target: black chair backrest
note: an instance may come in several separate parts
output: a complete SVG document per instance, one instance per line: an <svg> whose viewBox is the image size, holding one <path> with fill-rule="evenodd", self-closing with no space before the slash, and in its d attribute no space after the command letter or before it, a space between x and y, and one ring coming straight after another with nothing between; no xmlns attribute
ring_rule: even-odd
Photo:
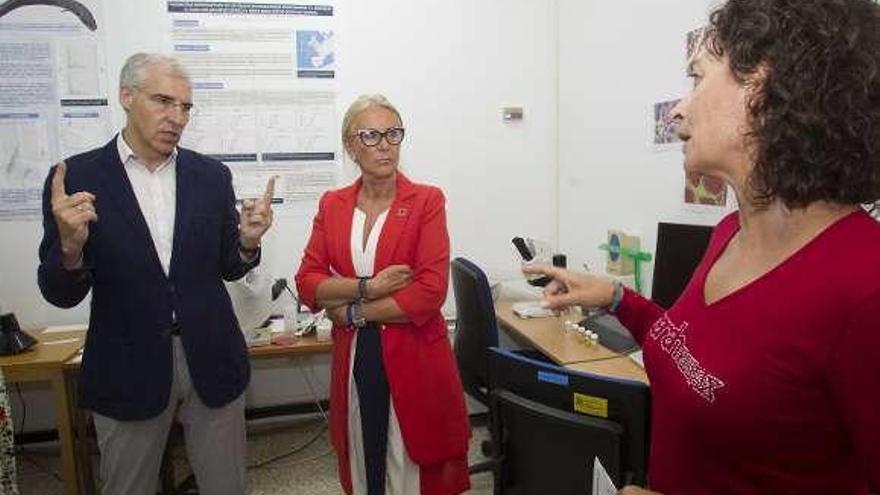
<svg viewBox="0 0 880 495"><path fill-rule="evenodd" d="M493 439L500 447L504 465L518 444L510 436L504 414L505 394L514 394L520 398L553 410L555 416L566 418L566 427L570 429L572 439L593 436L597 439L591 443L572 441L564 456L575 456L580 468L571 472L565 483L560 482L560 486L578 485L579 493L584 493L580 480L592 466L593 457L599 457L615 483L646 483L650 426L650 388L644 383L571 370L505 350L492 348L489 353L490 377L489 385L493 398ZM562 446L544 440L553 437L551 433L526 433L530 447L520 447L519 452L538 462L541 457L560 458ZM608 443L616 433L618 440L617 447L609 447ZM544 423L560 423L560 419L548 420ZM564 493L551 490L545 493Z"/></svg>
<svg viewBox="0 0 880 495"><path fill-rule="evenodd" d="M488 385L488 348L498 346L498 331L490 287L485 273L474 263L464 258L458 257L451 262L452 278L457 320L454 341L454 351L464 388L470 395L484 404L488 406L488 396L484 391Z"/></svg>
<svg viewBox="0 0 880 495"><path fill-rule="evenodd" d="M495 493L526 494L580 495L592 493L592 470L594 458L599 458L603 466L613 479L620 479L623 429L621 425L612 421L568 412L541 404L504 389L492 390L493 426L500 437L500 462L496 469L496 482L500 489Z"/></svg>

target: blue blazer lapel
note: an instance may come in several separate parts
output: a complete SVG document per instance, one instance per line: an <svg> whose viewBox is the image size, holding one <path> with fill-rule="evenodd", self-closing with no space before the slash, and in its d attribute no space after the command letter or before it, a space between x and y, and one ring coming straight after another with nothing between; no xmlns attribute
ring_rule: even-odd
<svg viewBox="0 0 880 495"><path fill-rule="evenodd" d="M126 219L135 235L143 239L142 245L148 250L158 270L162 273L161 264L152 237L123 165L120 160L116 140L120 136L118 135L104 147L102 162L103 166L99 167L101 175L101 181L107 194L117 206L118 210ZM100 216L105 212L98 212Z"/></svg>
<svg viewBox="0 0 880 495"><path fill-rule="evenodd" d="M190 151L182 148L178 148L176 168L176 203L174 233L171 260L169 270L169 275L176 273L177 260L180 254L181 245L188 227L191 223L192 201L196 179L191 160Z"/></svg>

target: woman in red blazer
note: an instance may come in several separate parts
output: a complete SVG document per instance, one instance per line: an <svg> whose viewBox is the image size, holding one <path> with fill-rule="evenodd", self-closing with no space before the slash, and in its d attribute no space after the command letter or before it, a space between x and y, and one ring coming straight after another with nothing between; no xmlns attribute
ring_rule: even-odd
<svg viewBox="0 0 880 495"><path fill-rule="evenodd" d="M324 308L334 322L331 388L331 436L338 458L341 483L347 494L455 494L468 490L467 453L469 432L463 391L440 310L448 291L449 249L443 193L436 187L412 183L398 170L399 148L405 134L399 113L382 95L362 96L352 104L344 118L342 136L346 152L359 166L362 176L351 186L326 193L322 198L296 280L300 297L311 309Z"/></svg>

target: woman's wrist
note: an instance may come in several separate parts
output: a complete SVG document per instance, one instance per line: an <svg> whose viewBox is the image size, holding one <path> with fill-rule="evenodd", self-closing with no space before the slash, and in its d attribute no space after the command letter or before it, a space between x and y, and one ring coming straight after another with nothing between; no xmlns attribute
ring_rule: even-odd
<svg viewBox="0 0 880 495"><path fill-rule="evenodd" d="M357 299L360 301L365 301L370 299L370 285L369 283L371 279L370 277L358 277L357 290Z"/></svg>
<svg viewBox="0 0 880 495"><path fill-rule="evenodd" d="M346 318L347 326L358 328L366 327L367 321L363 314L363 309L360 302L351 302L346 307Z"/></svg>
<svg viewBox="0 0 880 495"><path fill-rule="evenodd" d="M624 297L624 290L623 285L620 281L615 279L610 281L611 292L608 300L609 302L604 307L608 313L613 314L617 311Z"/></svg>

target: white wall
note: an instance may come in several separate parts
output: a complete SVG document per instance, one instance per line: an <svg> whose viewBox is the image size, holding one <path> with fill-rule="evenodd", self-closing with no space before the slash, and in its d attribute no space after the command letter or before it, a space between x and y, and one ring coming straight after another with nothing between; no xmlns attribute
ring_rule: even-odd
<svg viewBox="0 0 880 495"><path fill-rule="evenodd" d="M651 143L653 103L683 97L689 84L685 77L685 33L706 23L711 1L678 2L649 0L625 0L610 2L559 0L559 233L560 247L578 267L584 260L595 270L604 267L604 256L597 246L606 241L608 228L619 228L641 237L642 247L654 253L657 221L715 224L722 214L717 208L686 209L682 204L684 178L680 145L658 153ZM648 265L643 279L646 290L650 292L651 270Z"/></svg>
<svg viewBox="0 0 880 495"><path fill-rule="evenodd" d="M510 252L510 239L515 235L531 235L552 240L554 232L555 203L552 194L555 184L556 148L556 1L500 0L474 2L439 0L418 1L392 0L366 2L353 0L340 9L342 20L340 46L345 61L340 64L341 102L349 102L360 92L382 91L401 107L408 131L404 167L412 177L439 185L445 190L453 256L469 256L491 271L514 269L517 260ZM501 107L524 106L525 118L521 123L506 124L501 121Z"/></svg>
<svg viewBox="0 0 880 495"><path fill-rule="evenodd" d="M401 109L408 132L401 165L412 178L438 185L445 190L453 254L472 257L491 269L514 270L516 259L508 253L511 236L528 235L553 241L555 216L556 112L555 1L422 1L382 0L367 2L349 0L337 2L339 122L349 102L361 93L382 92ZM73 310L58 310L43 302L36 285L37 247L43 229L38 223L0 223L0 232L5 240L0 285L0 304L16 312L23 323L37 325L85 321L88 314L87 301ZM137 51L168 51L167 22L162 2L105 2L107 62L112 87L125 57ZM297 266L311 223L311 214L298 218L279 218L265 242L264 267L274 276L291 276ZM523 106L526 118L521 123L505 124L501 119L502 106ZM116 128L123 124L124 117L111 91ZM350 162L342 170L348 179L356 173Z"/></svg>
<svg viewBox="0 0 880 495"><path fill-rule="evenodd" d="M413 179L438 184L445 192L453 254L472 257L491 272L513 272L517 265L509 244L513 235L527 235L552 241L555 233L556 107L556 1L521 0L462 1L342 0L337 5L339 119L352 98L366 92L383 92L401 109L407 129L402 166ZM0 300L5 310L15 311L24 325L73 323L87 320L87 301L71 311L55 309L43 302L36 285L37 248L43 228L37 223L0 223L0 236L5 240L0 262ZM105 9L108 71L113 87L124 58L137 51L166 51L169 46L164 2L125 2L106 0ZM273 276L292 276L310 228L311 216L279 219L264 242L264 268ZM311 398L292 370L257 369L248 401L256 405ZM524 106L525 121L507 125L500 120L502 106ZM35 414L30 406L27 430L51 427L51 417ZM316 374L326 383L326 362L318 359L310 363ZM114 95L110 95L117 127L124 121ZM27 402L44 404L43 398L32 398Z"/></svg>
<svg viewBox="0 0 880 495"><path fill-rule="evenodd" d="M605 266L598 247L610 227L621 228L642 236L643 246L653 252L658 220L711 224L719 219L722 211L685 209L681 204L683 177L680 149L657 152L650 143L652 103L681 96L688 90L684 72L684 32L704 24L711 0L688 2L629 0L611 2L508 0L461 1L345 0L337 3L339 116L358 93L383 92L401 108L408 131L402 166L413 179L439 184L446 192L453 254L469 256L500 277L515 272L517 262L509 243L514 234L547 240L569 254L574 265L587 260L594 267ZM59 311L43 303L35 286L36 249L41 231L40 225L3 223L0 232L5 242L0 262L0 298L6 310L15 310L25 324L64 323L85 320L87 308ZM137 50L166 50L163 2L107 2L109 73L115 77L125 56ZM311 218L281 218L266 241L264 264L273 276L289 276L295 271ZM259 405L285 400L309 400L298 374L289 370L263 369L256 371L248 400ZM525 120L514 125L501 122L502 106L524 106ZM317 377L326 382L326 362L319 359L309 363ZM48 427L46 418L36 419L29 408L29 430ZM650 270L646 270L645 286L650 288Z"/></svg>

